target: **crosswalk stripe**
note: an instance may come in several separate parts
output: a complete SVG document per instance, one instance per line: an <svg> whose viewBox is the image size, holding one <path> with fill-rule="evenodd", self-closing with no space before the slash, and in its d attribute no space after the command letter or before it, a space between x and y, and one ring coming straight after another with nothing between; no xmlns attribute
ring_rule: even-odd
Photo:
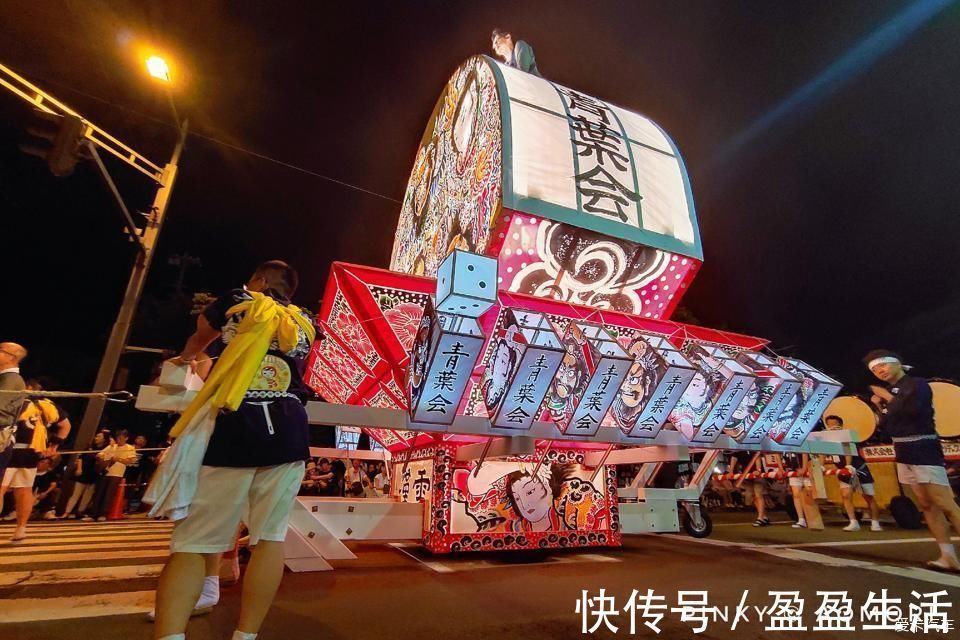
<svg viewBox="0 0 960 640"><path fill-rule="evenodd" d="M35 544L31 546L23 543L13 546L0 547L0 557L15 556L21 556L34 553L77 550L110 549L116 550L122 544L118 542L103 542L85 543L81 545L75 544ZM153 541L136 544L137 549L158 548L169 548L169 539L159 538Z"/></svg>
<svg viewBox="0 0 960 640"><path fill-rule="evenodd" d="M146 565L125 565L110 567L99 567L21 571L0 572L0 588L16 586L20 587L46 585L62 585L89 582L101 582L129 580L158 577L163 567L163 564L148 564Z"/></svg>
<svg viewBox="0 0 960 640"><path fill-rule="evenodd" d="M6 599L0 610L0 623L18 623L106 616L124 615L149 612L154 606L155 591L135 591L130 592L64 597Z"/></svg>
<svg viewBox="0 0 960 640"><path fill-rule="evenodd" d="M160 530L173 529L173 523L155 524L122 525L120 526L107 523L98 523L94 522L86 523L56 524L49 524L45 525L40 523L31 522L27 525L29 530L49 532L64 532L98 530L129 531ZM8 532L12 532L16 529L16 525L2 525L0 528L0 533Z"/></svg>
<svg viewBox="0 0 960 640"><path fill-rule="evenodd" d="M27 534L27 544L31 541L39 541L46 542L57 541L81 543L85 541L106 541L110 540L125 541L149 540L158 538L169 539L171 536L169 532L160 531L156 532L138 532L131 534L123 532L102 532L74 533L70 535L59 535L51 533L36 533L28 529ZM4 544L4 539L0 537L0 544Z"/></svg>
<svg viewBox="0 0 960 640"><path fill-rule="evenodd" d="M5 544L4 538L13 534L16 526L6 523L0 526L0 592L32 597L0 597L0 623L21 623L146 613L153 608L154 591L130 591L152 586L163 568L163 563L170 554L169 546L174 524L167 521L141 520L137 522L30 522L26 540L17 545ZM64 596L72 590L81 595ZM34 597L46 594L53 597Z"/></svg>
<svg viewBox="0 0 960 640"><path fill-rule="evenodd" d="M65 563L88 560L134 559L141 558L164 558L170 554L169 547L165 545L164 549L137 551L123 551L115 552L103 551L67 553L40 553L33 555L22 556L10 555L0 556L0 565L10 565L32 563Z"/></svg>
<svg viewBox="0 0 960 640"><path fill-rule="evenodd" d="M85 524L102 524L117 526L141 526L145 525L154 526L172 525L172 521L165 519L131 518L122 519L88 520L84 521L74 517L63 519L39 519L31 520L31 522L39 525L52 526L63 526L82 522ZM0 521L0 526L16 526L13 519Z"/></svg>
<svg viewBox="0 0 960 640"><path fill-rule="evenodd" d="M127 535L148 534L162 535L171 533L174 529L172 528L147 528L125 529L101 528L72 529L60 531L45 529L39 529L28 525L27 530L28 535L59 536L65 537L95 534ZM0 535L11 535L15 530L11 530L6 532L0 531Z"/></svg>

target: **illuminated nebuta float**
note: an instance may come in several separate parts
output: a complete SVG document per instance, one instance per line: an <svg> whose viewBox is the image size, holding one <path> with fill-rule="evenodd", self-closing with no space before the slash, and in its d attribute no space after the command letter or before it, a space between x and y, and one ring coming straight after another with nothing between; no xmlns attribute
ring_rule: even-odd
<svg viewBox="0 0 960 640"><path fill-rule="evenodd" d="M701 265L702 253L690 185L680 154L666 133L648 118L481 56L469 59L453 74L435 108L419 147L402 206L389 271L340 263L333 265L319 315L326 338L315 346L308 366L307 383L330 402L409 410L409 420L401 429L367 424L368 434L393 453L393 496L425 503L424 544L435 552L615 545L620 543L615 467L603 464L611 449L665 442L715 447L775 441L786 445L801 444L840 385L799 361L774 361L759 352L766 340L672 322L669 318Z"/></svg>

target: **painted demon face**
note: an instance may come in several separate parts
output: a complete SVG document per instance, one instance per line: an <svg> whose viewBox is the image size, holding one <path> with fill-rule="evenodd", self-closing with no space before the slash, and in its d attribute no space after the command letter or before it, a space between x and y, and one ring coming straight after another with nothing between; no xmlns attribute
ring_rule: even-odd
<svg viewBox="0 0 960 640"><path fill-rule="evenodd" d="M633 363L630 368L626 379L620 390L620 402L627 408L636 408L641 404L648 393L648 377L643 358L649 348L644 340L635 340L629 347L627 351L633 358Z"/></svg>
<svg viewBox="0 0 960 640"><path fill-rule="evenodd" d="M578 387L580 383L581 373L576 357L569 353L563 357L562 362L555 379L555 387L556 395L560 398L565 399L571 396Z"/></svg>

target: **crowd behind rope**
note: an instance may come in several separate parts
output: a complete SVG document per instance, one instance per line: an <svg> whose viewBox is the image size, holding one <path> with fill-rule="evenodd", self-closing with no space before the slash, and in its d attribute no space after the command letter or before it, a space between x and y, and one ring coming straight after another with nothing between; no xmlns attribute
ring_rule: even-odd
<svg viewBox="0 0 960 640"><path fill-rule="evenodd" d="M118 498L119 491L124 515L131 515L145 510L140 500L162 456L166 443L150 443L144 435L131 436L127 430L100 429L84 449L76 451L60 451L60 442L53 442L39 455L32 490L32 504L29 519L45 520L76 519L86 522L106 520ZM0 520L11 521L16 519L15 499L9 491L0 510Z"/></svg>
<svg viewBox="0 0 960 640"><path fill-rule="evenodd" d="M390 482L383 462L344 458L322 458L311 458L306 465L306 469L299 493L303 496L374 498L388 497L390 493Z"/></svg>

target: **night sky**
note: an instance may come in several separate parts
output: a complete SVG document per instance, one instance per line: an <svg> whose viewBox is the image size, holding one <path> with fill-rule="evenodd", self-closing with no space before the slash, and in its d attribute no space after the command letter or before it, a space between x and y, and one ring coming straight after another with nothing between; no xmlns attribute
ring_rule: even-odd
<svg viewBox="0 0 960 640"><path fill-rule="evenodd" d="M954 3L873 63L854 65L812 102L787 111L760 134L737 146L739 135L912 2L396 2L114 2L41 0L0 4L0 60L162 165L176 140L165 91L143 73L136 46L147 42L174 59L175 105L192 129L133 344L177 347L191 328L173 295L179 272L167 259L186 252L203 262L185 273L184 290L217 291L240 284L262 259L286 258L302 271L298 302L316 309L332 260L387 267L404 188L425 123L448 77L465 57L489 51L490 28L501 25L533 45L544 76L651 117L673 136L690 170L706 261L684 304L702 324L768 337L776 350L803 358L860 390L867 379L859 359L871 347L899 350L921 375L960 378L960 296L956 252L960 231L960 8ZM90 386L135 253L93 164L82 164L70 178L52 178L41 161L19 151L30 109L8 92L0 92L0 211L6 280L0 338L21 341L35 353L24 367L78 388ZM113 174L132 207L143 207L153 195L146 179L111 160ZM300 171L233 149L232 145L306 169ZM359 186L383 197L344 187L309 172Z"/></svg>

